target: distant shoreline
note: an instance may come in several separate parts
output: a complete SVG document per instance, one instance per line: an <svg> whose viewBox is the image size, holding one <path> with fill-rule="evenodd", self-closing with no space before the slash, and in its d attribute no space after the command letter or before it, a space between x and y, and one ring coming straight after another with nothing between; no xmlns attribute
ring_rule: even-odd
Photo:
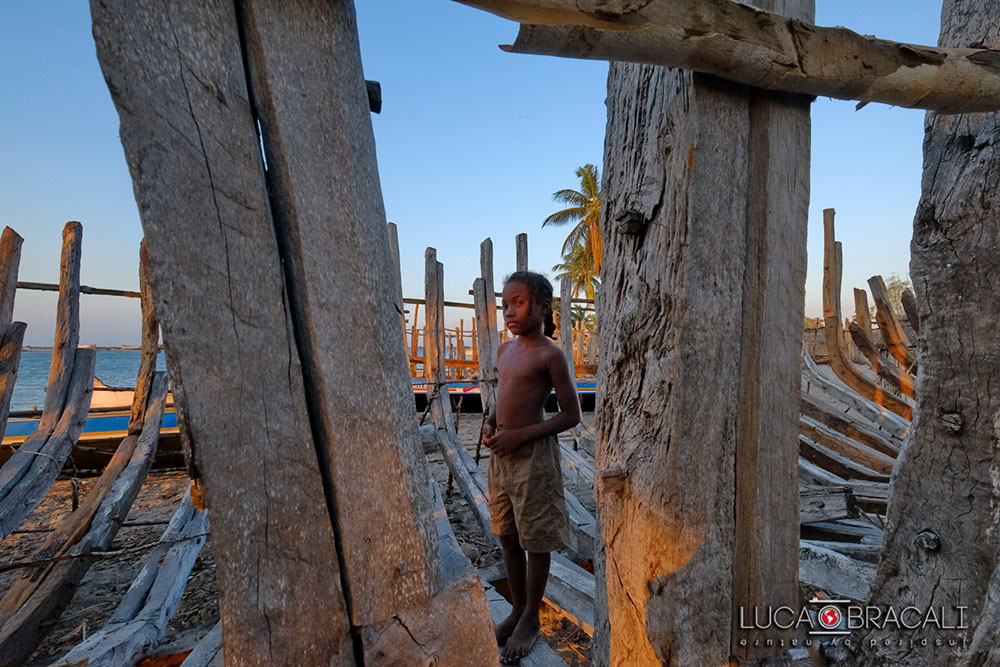
<svg viewBox="0 0 1000 667"><path fill-rule="evenodd" d="M90 349L94 349L100 351L116 351L120 350L133 351L140 351L142 347L137 345L107 346L83 345L79 347ZM23 346L22 351L52 351L53 347L49 346L45 347L41 346ZM162 345L160 349L162 350Z"/></svg>

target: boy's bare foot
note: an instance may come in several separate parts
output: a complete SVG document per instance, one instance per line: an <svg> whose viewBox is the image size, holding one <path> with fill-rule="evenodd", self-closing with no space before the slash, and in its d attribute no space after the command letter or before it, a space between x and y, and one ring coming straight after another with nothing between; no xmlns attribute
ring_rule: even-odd
<svg viewBox="0 0 1000 667"><path fill-rule="evenodd" d="M503 646L514 631L524 610L514 608L508 617L495 626L495 634L498 646Z"/></svg>
<svg viewBox="0 0 1000 667"><path fill-rule="evenodd" d="M529 653L539 636L540 626L539 618L537 613L523 613L513 632L510 636L501 654L501 664L516 664Z"/></svg>

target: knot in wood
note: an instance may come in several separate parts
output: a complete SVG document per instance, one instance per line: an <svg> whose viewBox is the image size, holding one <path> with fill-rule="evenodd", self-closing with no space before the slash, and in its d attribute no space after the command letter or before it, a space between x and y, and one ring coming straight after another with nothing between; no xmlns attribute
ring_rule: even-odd
<svg viewBox="0 0 1000 667"><path fill-rule="evenodd" d="M615 219L618 224L617 230L620 234L631 235L641 235L646 225L646 220L643 213L633 209L620 212Z"/></svg>
<svg viewBox="0 0 1000 667"><path fill-rule="evenodd" d="M919 533L916 538L915 541L916 546L928 551L940 551L941 543L940 539L933 531L926 530Z"/></svg>
<svg viewBox="0 0 1000 667"><path fill-rule="evenodd" d="M938 414L938 420L944 428L953 434L958 434L962 429L964 425L964 421L962 415L956 412L948 412Z"/></svg>

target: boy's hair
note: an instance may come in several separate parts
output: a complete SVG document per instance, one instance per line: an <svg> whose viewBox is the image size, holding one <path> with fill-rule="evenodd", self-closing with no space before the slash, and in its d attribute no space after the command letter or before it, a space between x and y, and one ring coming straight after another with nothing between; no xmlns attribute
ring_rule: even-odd
<svg viewBox="0 0 1000 667"><path fill-rule="evenodd" d="M540 274L528 271L516 271L508 276L505 281L505 285L510 282L517 282L527 286L532 299L540 302L549 301L549 307L545 317L543 332L545 336L552 338L556 329L551 306L553 299L553 287L547 278Z"/></svg>

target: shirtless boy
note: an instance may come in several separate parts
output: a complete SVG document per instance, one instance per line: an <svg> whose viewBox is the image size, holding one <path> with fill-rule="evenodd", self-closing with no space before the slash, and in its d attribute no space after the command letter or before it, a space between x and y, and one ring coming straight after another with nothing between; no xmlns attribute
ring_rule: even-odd
<svg viewBox="0 0 1000 667"><path fill-rule="evenodd" d="M580 409L573 376L563 352L545 335L555 329L552 320L552 286L541 274L518 271L509 277L503 289L503 314L508 331L517 337L498 349L498 399L483 428L484 443L491 449L489 480L491 528L499 537L513 604L512 613L494 628L498 642L503 648L501 656L503 664L515 664L530 651L539 634L539 608L549 572L550 552L565 547L569 531L562 481L557 434L580 423ZM543 406L554 387L560 411L546 420Z"/></svg>

